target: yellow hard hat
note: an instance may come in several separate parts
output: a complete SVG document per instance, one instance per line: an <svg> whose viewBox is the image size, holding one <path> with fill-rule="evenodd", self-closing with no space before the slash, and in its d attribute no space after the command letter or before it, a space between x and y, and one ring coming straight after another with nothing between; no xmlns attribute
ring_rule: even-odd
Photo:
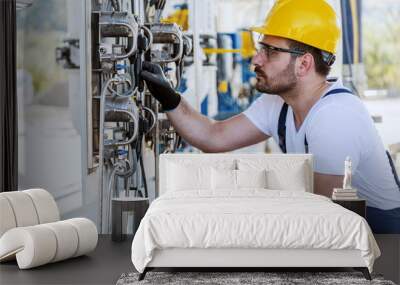
<svg viewBox="0 0 400 285"><path fill-rule="evenodd" d="M263 26L250 28L253 31L261 34L281 37L291 39L317 48L324 51L334 54L336 53L336 48L340 35L340 28L336 14L333 8L324 0L277 0L267 16Z"/></svg>

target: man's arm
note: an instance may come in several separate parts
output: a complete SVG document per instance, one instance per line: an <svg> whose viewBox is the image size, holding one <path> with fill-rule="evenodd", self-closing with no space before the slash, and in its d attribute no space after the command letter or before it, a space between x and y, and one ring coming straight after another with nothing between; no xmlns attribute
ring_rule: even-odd
<svg viewBox="0 0 400 285"><path fill-rule="evenodd" d="M169 119L176 130L187 142L205 152L225 152L258 143L270 137L262 132L256 127L250 121L243 113L226 120L220 121L214 121L194 110L182 97L179 105L173 110L166 113Z"/></svg>
<svg viewBox="0 0 400 285"><path fill-rule="evenodd" d="M255 127L245 115L241 114L229 119L222 121L214 121L201 114L192 108L172 87L160 66L152 63L144 62L140 78L144 79L149 90L152 94L161 104L172 124L180 136L192 145L205 152L225 152L257 143L269 138L268 136Z"/></svg>
<svg viewBox="0 0 400 285"><path fill-rule="evenodd" d="M325 196L331 198L333 190L333 188L340 188L344 185L342 185L343 181L343 175L330 175L314 172L314 193L317 194Z"/></svg>

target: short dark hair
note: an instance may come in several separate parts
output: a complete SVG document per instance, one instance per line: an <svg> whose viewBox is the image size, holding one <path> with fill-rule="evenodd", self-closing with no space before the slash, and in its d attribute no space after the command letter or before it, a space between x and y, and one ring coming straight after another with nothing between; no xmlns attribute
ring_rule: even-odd
<svg viewBox="0 0 400 285"><path fill-rule="evenodd" d="M331 68L323 59L323 57L320 49L311 46L297 41L288 39L289 48L292 49L309 53L313 56L315 64L316 72L321 75L326 77L329 73L331 69ZM295 56L297 55L292 55Z"/></svg>

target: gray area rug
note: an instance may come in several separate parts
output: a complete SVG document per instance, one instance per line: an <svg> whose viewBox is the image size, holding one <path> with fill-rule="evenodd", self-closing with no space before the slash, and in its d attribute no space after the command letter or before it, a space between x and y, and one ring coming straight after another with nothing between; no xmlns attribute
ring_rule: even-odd
<svg viewBox="0 0 400 285"><path fill-rule="evenodd" d="M372 275L373 281L366 280L361 272L148 272L144 280L138 281L139 273L133 273L123 274L115 285L136 285L155 284L159 285L168 284L176 285L193 284L207 284L220 285L245 284L271 284L275 285L310 284L332 285L359 284L395 285L393 281L384 280L382 276L376 275Z"/></svg>

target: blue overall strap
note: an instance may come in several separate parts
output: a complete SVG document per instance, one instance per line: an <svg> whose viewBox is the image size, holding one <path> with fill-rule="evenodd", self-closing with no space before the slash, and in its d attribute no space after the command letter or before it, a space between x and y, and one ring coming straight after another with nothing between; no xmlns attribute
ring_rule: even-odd
<svg viewBox="0 0 400 285"><path fill-rule="evenodd" d="M285 153L287 152L286 147L286 120L288 108L288 104L286 103L284 103L281 109L278 122L278 128L279 146L284 154Z"/></svg>
<svg viewBox="0 0 400 285"><path fill-rule="evenodd" d="M394 178L395 181L398 187L398 188L400 192L400 182L395 166L391 156L389 152L390 151L386 151L386 152L389 162Z"/></svg>
<svg viewBox="0 0 400 285"><path fill-rule="evenodd" d="M278 129L279 145L283 153L287 153L286 144L286 120L288 108L288 104L284 103L281 109L278 122ZM400 192L400 180L397 173L394 163L388 151L386 151L386 152L389 162L394 178L396 184L397 184L399 190ZM322 98L323 98L330 95L341 93L346 93L353 94L349 89L341 88L337 89L334 89L325 94ZM305 151L307 154L309 150L308 147L308 142L305 134L304 143L305 147Z"/></svg>
<svg viewBox="0 0 400 285"><path fill-rule="evenodd" d="M279 117L278 124L278 128L279 146L284 154L287 152L286 145L286 120L288 108L288 106L285 102L282 106ZM352 94L352 93L349 89L343 88L337 88L339 89L335 89L331 90L322 97L323 98L327 96L339 93L348 93ZM306 136L305 137L304 144L306 153L308 153L308 144Z"/></svg>
<svg viewBox="0 0 400 285"><path fill-rule="evenodd" d="M337 89L333 89L326 93L322 98L324 98L330 95L341 93L346 93L353 94L349 89L343 88L339 88Z"/></svg>

